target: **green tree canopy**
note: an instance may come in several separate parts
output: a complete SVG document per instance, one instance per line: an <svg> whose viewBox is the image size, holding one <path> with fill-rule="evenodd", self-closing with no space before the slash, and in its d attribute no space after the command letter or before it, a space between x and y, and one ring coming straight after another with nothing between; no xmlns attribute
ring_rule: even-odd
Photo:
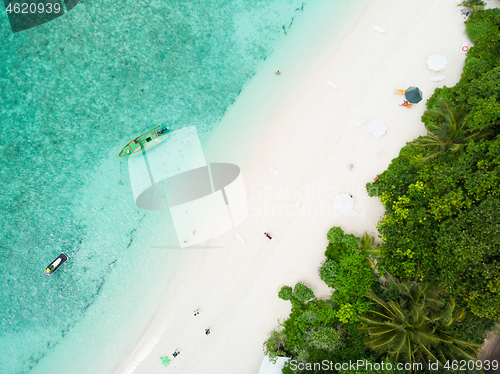
<svg viewBox="0 0 500 374"><path fill-rule="evenodd" d="M465 341L449 333L447 328L455 322L464 318L465 310L456 311L453 298L444 296L444 287L432 286L427 284L408 281L400 281L391 275L387 274L388 284L383 286L388 290L396 290L400 296L395 300L385 301L372 292L369 293L369 298L373 301L373 305L360 319L367 326L360 328L370 336L365 342L370 348L399 362L413 363L417 362L426 363L430 361L439 361L442 366L449 360L458 359L475 360L479 345Z"/></svg>

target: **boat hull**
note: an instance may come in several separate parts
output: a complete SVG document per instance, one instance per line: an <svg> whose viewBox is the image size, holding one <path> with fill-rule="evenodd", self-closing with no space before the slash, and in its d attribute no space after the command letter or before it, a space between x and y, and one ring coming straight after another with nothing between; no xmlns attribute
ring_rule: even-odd
<svg viewBox="0 0 500 374"><path fill-rule="evenodd" d="M45 275L48 276L52 274L60 268L69 258L66 254L61 252L61 254L57 257L47 266L45 271Z"/></svg>
<svg viewBox="0 0 500 374"><path fill-rule="evenodd" d="M118 156L120 158L124 158L133 157L139 155L143 153L167 139L166 129L164 130L161 125L158 125L138 137L134 139L125 146L120 152ZM162 132L159 136L158 132Z"/></svg>

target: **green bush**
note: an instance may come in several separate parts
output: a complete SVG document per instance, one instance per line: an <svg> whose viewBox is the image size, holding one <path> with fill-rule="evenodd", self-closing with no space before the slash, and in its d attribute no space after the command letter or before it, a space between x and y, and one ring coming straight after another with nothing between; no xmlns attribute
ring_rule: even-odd
<svg viewBox="0 0 500 374"><path fill-rule="evenodd" d="M284 345L285 335L283 330L278 331L274 330L269 334L269 338L264 342L263 346L264 352L269 358L271 362L276 363L278 357L285 357L286 353L284 350Z"/></svg>
<svg viewBox="0 0 500 374"><path fill-rule="evenodd" d="M338 272L338 264L336 261L328 259L325 263L324 263L320 269L320 278L329 286L333 288Z"/></svg>
<svg viewBox="0 0 500 374"><path fill-rule="evenodd" d="M343 238L344 234L343 230L339 227L332 227L327 234L327 238L330 244L331 243L341 243Z"/></svg>
<svg viewBox="0 0 500 374"><path fill-rule="evenodd" d="M293 291L292 296L299 301L303 303L304 302L308 301L314 298L314 294L313 291L306 286L300 283L297 283L294 288Z"/></svg>
<svg viewBox="0 0 500 374"><path fill-rule="evenodd" d="M286 301L291 299L293 290L292 289L290 286L283 286L279 292L278 295L278 297Z"/></svg>
<svg viewBox="0 0 500 374"><path fill-rule="evenodd" d="M339 261L342 254L346 252L347 248L346 247L343 243L329 243L329 244L326 249L325 254L325 255L329 260L333 260L337 262Z"/></svg>

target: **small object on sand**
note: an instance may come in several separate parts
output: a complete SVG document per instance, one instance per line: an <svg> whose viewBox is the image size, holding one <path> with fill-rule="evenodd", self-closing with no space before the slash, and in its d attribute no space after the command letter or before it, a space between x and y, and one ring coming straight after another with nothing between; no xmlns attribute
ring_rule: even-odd
<svg viewBox="0 0 500 374"><path fill-rule="evenodd" d="M374 182L378 180L378 175L374 178Z"/></svg>
<svg viewBox="0 0 500 374"><path fill-rule="evenodd" d="M365 116L356 123L355 122L355 127L359 128L361 126L368 121L368 117L366 116Z"/></svg>
<svg viewBox="0 0 500 374"><path fill-rule="evenodd" d="M275 73L276 75L280 75L281 73L278 69Z"/></svg>
<svg viewBox="0 0 500 374"><path fill-rule="evenodd" d="M270 234L266 232L263 234L270 240L272 240L272 238Z"/></svg>
<svg viewBox="0 0 500 374"><path fill-rule="evenodd" d="M338 85L335 84L329 80L325 83L331 87L331 88L336 89L338 88Z"/></svg>
<svg viewBox="0 0 500 374"><path fill-rule="evenodd" d="M352 163L350 164L348 164L347 167L348 170L353 171L354 167Z"/></svg>
<svg viewBox="0 0 500 374"><path fill-rule="evenodd" d="M163 356L165 357L160 357L161 362L165 367L169 364L171 360L167 357L169 356Z"/></svg>
<svg viewBox="0 0 500 374"><path fill-rule="evenodd" d="M379 28L381 27L374 26L373 29L378 32L381 33L385 33L385 29Z"/></svg>
<svg viewBox="0 0 500 374"><path fill-rule="evenodd" d="M235 236L242 245L245 245L246 241L243 238L239 233L236 233Z"/></svg>
<svg viewBox="0 0 500 374"><path fill-rule="evenodd" d="M206 328L208 329L205 329L205 334L208 335L210 334L210 328Z"/></svg>
<svg viewBox="0 0 500 374"><path fill-rule="evenodd" d="M276 176L279 175L279 172L276 170L270 167L269 170L270 173Z"/></svg>
<svg viewBox="0 0 500 374"><path fill-rule="evenodd" d="M389 149L387 146L383 148L378 152L377 156L378 154L378 157L382 157L386 154Z"/></svg>
<svg viewBox="0 0 500 374"><path fill-rule="evenodd" d="M469 48L467 42L463 42L461 48L460 53L465 54L468 52Z"/></svg>

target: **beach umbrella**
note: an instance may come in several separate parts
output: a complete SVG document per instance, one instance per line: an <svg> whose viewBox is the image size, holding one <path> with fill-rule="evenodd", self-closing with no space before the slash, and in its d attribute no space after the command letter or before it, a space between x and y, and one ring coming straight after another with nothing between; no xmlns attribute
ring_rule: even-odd
<svg viewBox="0 0 500 374"><path fill-rule="evenodd" d="M419 103L422 99L423 98L422 91L417 87L410 87L405 90L405 96L406 100L410 103L415 104Z"/></svg>
<svg viewBox="0 0 500 374"><path fill-rule="evenodd" d="M436 71L442 71L445 67L447 63L447 60L445 56L441 55L432 55L434 56L429 56L427 59L427 64L429 68L430 69Z"/></svg>
<svg viewBox="0 0 500 374"><path fill-rule="evenodd" d="M366 131L370 133L377 138L382 136L386 134L387 128L387 127L383 121L378 120L374 120L369 122L366 128Z"/></svg>
<svg viewBox="0 0 500 374"><path fill-rule="evenodd" d="M354 204L353 199L350 195L346 194L340 194L334 197L334 209L338 212L342 214L345 214L353 216L357 214L356 213L353 209Z"/></svg>

